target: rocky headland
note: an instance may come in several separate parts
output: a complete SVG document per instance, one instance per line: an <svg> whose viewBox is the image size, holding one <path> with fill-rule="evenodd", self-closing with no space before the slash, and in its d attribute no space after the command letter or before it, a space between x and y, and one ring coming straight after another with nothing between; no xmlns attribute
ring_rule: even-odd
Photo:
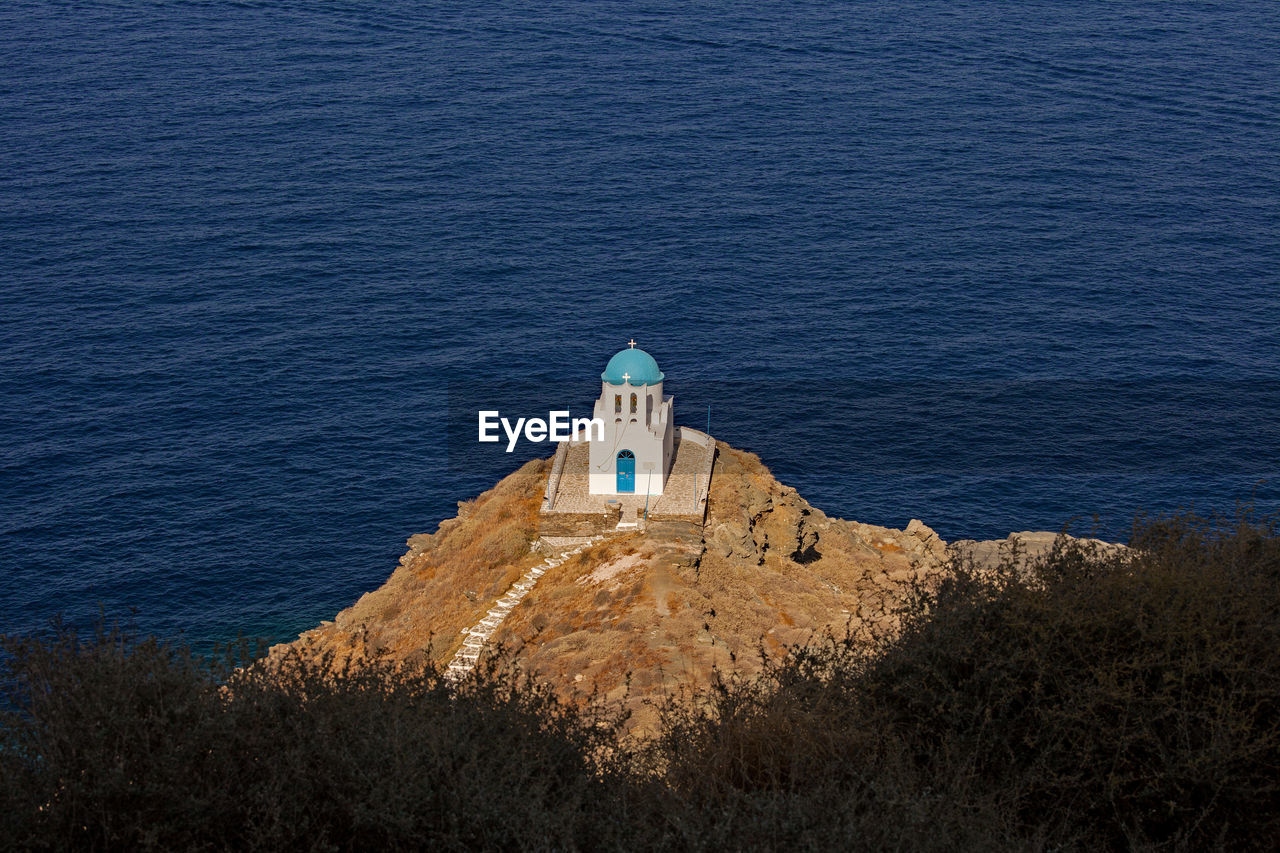
<svg viewBox="0 0 1280 853"><path fill-rule="evenodd" d="M563 694L596 694L627 703L638 735L654 725L653 700L705 687L715 669L749 676L759 670L762 656L775 655L824 631L868 636L895 628L895 610L914 582L927 583L957 558L991 566L1010 559L1026 561L1049 551L1058 535L1050 532L1014 532L1006 540L944 542L930 527L915 518L902 530L832 518L775 479L756 455L718 443L705 522L700 535L637 531L619 532L564 556L539 541L539 508L552 460L533 460L472 501L459 503L457 516L442 522L434 533L413 535L399 564L386 582L325 623L272 652L278 656L293 648L307 655L332 654L340 660L376 654L409 663L431 660L442 668L458 658L474 628L487 619L484 649L505 648L518 666L555 685Z"/></svg>

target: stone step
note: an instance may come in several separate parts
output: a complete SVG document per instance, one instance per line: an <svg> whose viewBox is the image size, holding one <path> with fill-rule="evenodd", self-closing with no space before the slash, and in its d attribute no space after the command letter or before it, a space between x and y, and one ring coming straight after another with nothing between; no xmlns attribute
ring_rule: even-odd
<svg viewBox="0 0 1280 853"><path fill-rule="evenodd" d="M458 677L469 673L475 666L486 642L514 608L536 584L539 578L549 569L560 565L575 554L606 537L594 537L578 548L555 557L546 558L543 564L530 569L495 603L480 621L463 632L464 640L446 670L446 676Z"/></svg>

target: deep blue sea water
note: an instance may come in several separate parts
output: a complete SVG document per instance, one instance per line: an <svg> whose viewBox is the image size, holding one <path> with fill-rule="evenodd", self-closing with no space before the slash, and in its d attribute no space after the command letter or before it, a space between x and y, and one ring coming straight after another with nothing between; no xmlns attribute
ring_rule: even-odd
<svg viewBox="0 0 1280 853"><path fill-rule="evenodd" d="M134 609L141 629L208 642L244 633L283 639L332 614L387 577L410 534L425 531L546 444L511 453L468 439L479 404L532 416L562 406L586 415L606 359L633 336L661 362L681 422L703 427L759 454L780 478L830 514L899 527L919 516L948 539L1076 525L1122 539L1137 512L1280 507L1280 11L1274 0L1207 2L566 2L467 4L380 2L5 2L0 15L0 629L37 629L59 612L77 624Z"/></svg>

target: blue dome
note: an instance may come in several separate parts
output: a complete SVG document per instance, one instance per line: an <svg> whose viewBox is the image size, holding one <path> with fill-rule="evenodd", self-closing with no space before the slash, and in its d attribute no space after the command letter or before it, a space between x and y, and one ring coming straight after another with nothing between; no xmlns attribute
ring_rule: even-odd
<svg viewBox="0 0 1280 853"><path fill-rule="evenodd" d="M663 381L664 375L659 369L656 360L644 350L632 348L622 350L611 358L601 376L602 380L613 385L620 385L626 383L639 386L656 384ZM623 378L626 373L627 379Z"/></svg>

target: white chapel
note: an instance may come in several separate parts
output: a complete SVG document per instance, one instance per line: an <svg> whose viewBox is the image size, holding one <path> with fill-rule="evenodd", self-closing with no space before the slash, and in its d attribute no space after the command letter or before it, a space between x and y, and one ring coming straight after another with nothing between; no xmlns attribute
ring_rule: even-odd
<svg viewBox="0 0 1280 853"><path fill-rule="evenodd" d="M589 493L593 495L662 495L671 467L674 433L672 396L663 394L663 374L654 358L630 340L629 347L612 356L601 376L601 395L595 404L593 417L604 421L604 440L589 441Z"/></svg>

